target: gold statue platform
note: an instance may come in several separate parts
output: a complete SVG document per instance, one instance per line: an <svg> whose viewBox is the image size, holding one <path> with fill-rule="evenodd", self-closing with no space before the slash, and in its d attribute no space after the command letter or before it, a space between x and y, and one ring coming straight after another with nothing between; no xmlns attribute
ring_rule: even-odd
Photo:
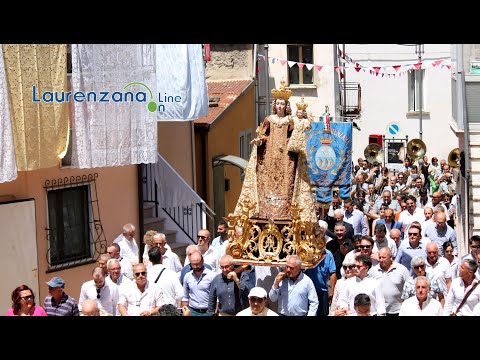
<svg viewBox="0 0 480 360"><path fill-rule="evenodd" d="M317 223L303 222L300 218L300 212L304 211L295 204L289 207L293 218L286 221L249 218L250 210L257 206L248 202L242 204L243 213L239 215L229 214L225 219L228 223L229 242L226 248L226 254L231 255L235 264L265 266L285 266L287 255L298 255L302 260L302 268L312 268L318 264L325 249L325 239Z"/></svg>

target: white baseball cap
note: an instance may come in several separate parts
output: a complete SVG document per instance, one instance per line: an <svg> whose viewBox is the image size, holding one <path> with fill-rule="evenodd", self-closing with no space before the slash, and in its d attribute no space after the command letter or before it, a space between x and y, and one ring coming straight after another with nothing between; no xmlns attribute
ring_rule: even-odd
<svg viewBox="0 0 480 360"><path fill-rule="evenodd" d="M267 297L267 293L265 289L261 287L255 287L251 289L249 294L248 297L252 297L265 298Z"/></svg>

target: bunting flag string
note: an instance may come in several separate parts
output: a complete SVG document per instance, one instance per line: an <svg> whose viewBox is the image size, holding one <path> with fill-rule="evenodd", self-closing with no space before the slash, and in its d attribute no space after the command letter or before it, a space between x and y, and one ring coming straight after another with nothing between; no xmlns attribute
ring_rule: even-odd
<svg viewBox="0 0 480 360"><path fill-rule="evenodd" d="M427 60L420 62L410 64L378 66L365 66L360 64L338 49L339 53L339 58L342 65L337 66L331 65L322 65L300 62L268 56L268 60L272 64L280 63L283 67L286 63L289 68L296 66L310 70L314 69L319 72L323 70L326 71L336 71L342 79L346 69L353 69L357 72L363 71L361 72L378 77L387 78L396 78L400 77L408 72L419 69L437 68L451 70L451 59L439 59ZM258 54L258 60L268 61L265 55Z"/></svg>

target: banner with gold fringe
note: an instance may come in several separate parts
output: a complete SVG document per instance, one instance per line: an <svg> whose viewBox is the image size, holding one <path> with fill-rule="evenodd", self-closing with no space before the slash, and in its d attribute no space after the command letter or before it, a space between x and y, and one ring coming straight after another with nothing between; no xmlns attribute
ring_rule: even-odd
<svg viewBox="0 0 480 360"><path fill-rule="evenodd" d="M343 199L348 198L350 194L350 179L352 159L352 123L339 123L331 122L328 116L324 121L311 123L311 130L307 131L306 135L307 143L307 159L308 167L312 184L316 189L316 200L321 203L330 203L332 198L332 187L339 187L339 196Z"/></svg>

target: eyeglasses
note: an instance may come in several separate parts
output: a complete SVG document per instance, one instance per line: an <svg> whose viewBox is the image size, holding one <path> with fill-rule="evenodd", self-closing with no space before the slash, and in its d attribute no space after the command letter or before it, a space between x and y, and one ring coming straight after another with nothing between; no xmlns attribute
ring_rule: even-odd
<svg viewBox="0 0 480 360"><path fill-rule="evenodd" d="M249 300L253 302L262 303L264 300L264 298L252 297L254 296L250 297L249 296Z"/></svg>
<svg viewBox="0 0 480 360"><path fill-rule="evenodd" d="M100 299L100 296L101 288L96 288L97 295L97 299Z"/></svg>
<svg viewBox="0 0 480 360"><path fill-rule="evenodd" d="M207 236L197 235L197 238L200 239L207 239Z"/></svg>
<svg viewBox="0 0 480 360"><path fill-rule="evenodd" d="M146 271L142 271L144 272L136 272L135 275L137 277L141 276L139 275L145 276L146 275Z"/></svg>
<svg viewBox="0 0 480 360"><path fill-rule="evenodd" d="M111 268L108 270L113 271L119 271L122 269L119 267L114 267L116 268Z"/></svg>
<svg viewBox="0 0 480 360"><path fill-rule="evenodd" d="M357 265L350 265L348 266L343 266L343 269L345 270L349 269L348 270L356 269L357 267Z"/></svg>
<svg viewBox="0 0 480 360"><path fill-rule="evenodd" d="M421 233L410 233L409 231L408 235L411 236L417 236Z"/></svg>
<svg viewBox="0 0 480 360"><path fill-rule="evenodd" d="M358 248L365 249L370 249L371 247L371 245L359 245Z"/></svg>
<svg viewBox="0 0 480 360"><path fill-rule="evenodd" d="M361 246L355 246L356 251L357 250L361 248Z"/></svg>
<svg viewBox="0 0 480 360"><path fill-rule="evenodd" d="M424 263L423 265L419 265L412 267L415 269L425 268L425 267Z"/></svg>
<svg viewBox="0 0 480 360"><path fill-rule="evenodd" d="M480 245L470 245L471 248L475 249L480 248Z"/></svg>
<svg viewBox="0 0 480 360"><path fill-rule="evenodd" d="M20 298L26 301L33 300L33 296L31 293L30 295L23 296Z"/></svg>

